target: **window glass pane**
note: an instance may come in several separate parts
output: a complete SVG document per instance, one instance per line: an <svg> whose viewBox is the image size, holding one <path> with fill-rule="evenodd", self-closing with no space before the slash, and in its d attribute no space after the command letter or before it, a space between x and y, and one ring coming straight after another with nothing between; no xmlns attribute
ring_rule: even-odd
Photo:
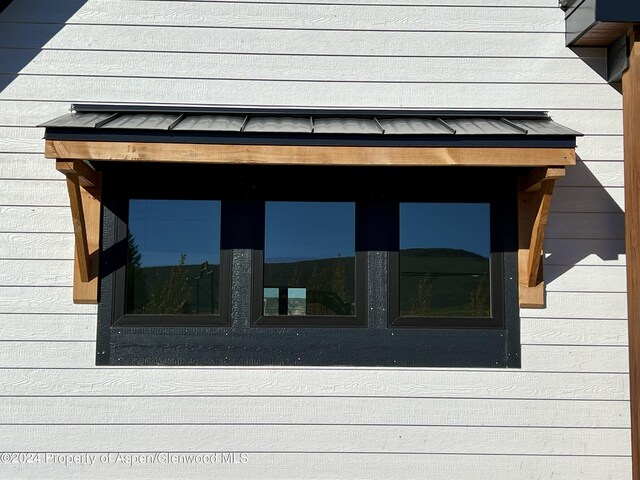
<svg viewBox="0 0 640 480"><path fill-rule="evenodd" d="M401 203L400 209L400 316L448 316L481 317L490 315L490 205L485 203Z"/></svg>
<svg viewBox="0 0 640 480"><path fill-rule="evenodd" d="M219 201L171 200L133 200L129 200L129 250L127 272L126 312L132 314L219 314L220 253L220 216L221 206Z"/></svg>
<svg viewBox="0 0 640 480"><path fill-rule="evenodd" d="M263 315L355 315L355 204L347 202L267 202L265 217L264 284Z"/></svg>

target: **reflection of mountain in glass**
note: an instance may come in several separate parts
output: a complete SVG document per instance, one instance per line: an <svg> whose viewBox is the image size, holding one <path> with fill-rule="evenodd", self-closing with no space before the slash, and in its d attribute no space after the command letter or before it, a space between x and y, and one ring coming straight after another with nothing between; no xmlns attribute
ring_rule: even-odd
<svg viewBox="0 0 640 480"><path fill-rule="evenodd" d="M292 261L288 258L286 262L266 263L264 270L264 282L265 290L276 288L286 288L306 289L304 303L302 298L288 298L289 311L285 313L278 307L277 298L265 298L264 314L268 315L285 314L292 315L304 312L308 315L355 315L355 257L338 257L325 259Z"/></svg>
<svg viewBox="0 0 640 480"><path fill-rule="evenodd" d="M199 265L186 265L186 254L180 255L176 265L164 266L142 267L142 257L134 240L130 236L129 245L129 261L127 271L127 313L134 314L215 314L219 313L218 297L219 287L219 266L206 263Z"/></svg>
<svg viewBox="0 0 640 480"><path fill-rule="evenodd" d="M489 267L490 263L488 258L465 250L441 248L414 248L400 251L400 312L402 316L457 316L474 317L490 315L490 294Z"/></svg>

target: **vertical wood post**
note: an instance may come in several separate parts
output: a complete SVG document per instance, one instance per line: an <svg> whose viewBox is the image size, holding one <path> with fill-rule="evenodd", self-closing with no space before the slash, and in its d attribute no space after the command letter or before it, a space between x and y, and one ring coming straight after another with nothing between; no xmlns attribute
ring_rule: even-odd
<svg viewBox="0 0 640 480"><path fill-rule="evenodd" d="M640 480L640 32L634 31L631 36L631 46L628 70L623 74L624 141L625 189L625 214L628 310L630 387L631 412L633 480Z"/></svg>

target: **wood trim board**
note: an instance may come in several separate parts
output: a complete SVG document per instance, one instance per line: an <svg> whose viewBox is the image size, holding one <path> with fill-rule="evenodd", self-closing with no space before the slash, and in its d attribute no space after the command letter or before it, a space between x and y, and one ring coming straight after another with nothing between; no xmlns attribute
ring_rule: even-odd
<svg viewBox="0 0 640 480"><path fill-rule="evenodd" d="M67 140L46 140L45 153L46 158L110 161L133 161L195 163L273 164L278 165L351 165L404 166L450 165L473 166L508 166L529 167L554 165L561 166L576 165L575 148L461 147L398 147L258 145L160 143L79 141Z"/></svg>

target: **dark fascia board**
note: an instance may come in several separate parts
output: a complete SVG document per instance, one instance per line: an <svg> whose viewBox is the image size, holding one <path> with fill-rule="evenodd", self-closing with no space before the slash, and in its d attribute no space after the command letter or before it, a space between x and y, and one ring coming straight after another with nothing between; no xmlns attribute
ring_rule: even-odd
<svg viewBox="0 0 640 480"><path fill-rule="evenodd" d="M640 2L631 0L574 0L562 4L565 10L566 28L566 42L568 46L572 46L593 28L600 24L607 23L640 23ZM603 44L597 46L608 46Z"/></svg>
<svg viewBox="0 0 640 480"><path fill-rule="evenodd" d="M397 147L427 147L544 148L576 148L576 135L531 136L521 135L405 135L325 134L281 134L261 133L234 135L212 132L132 130L114 129L107 133L93 129L47 127L44 136L46 140L99 142L101 141L118 142L171 143L206 144L271 145L324 146Z"/></svg>

